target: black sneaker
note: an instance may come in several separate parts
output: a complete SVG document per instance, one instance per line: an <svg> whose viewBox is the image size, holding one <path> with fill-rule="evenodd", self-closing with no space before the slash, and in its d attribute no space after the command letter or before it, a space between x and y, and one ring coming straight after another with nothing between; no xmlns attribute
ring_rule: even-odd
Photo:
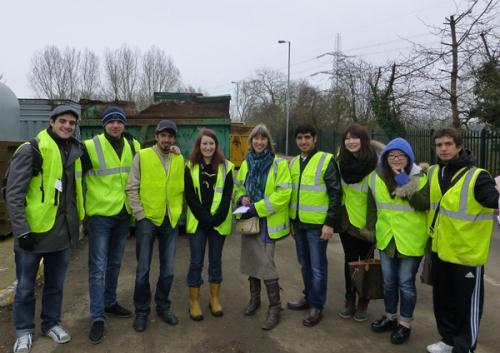
<svg viewBox="0 0 500 353"><path fill-rule="evenodd" d="M171 310L165 310L167 311L159 312L158 311L158 316L163 319L166 323L173 326L178 324L178 320Z"/></svg>
<svg viewBox="0 0 500 353"><path fill-rule="evenodd" d="M100 343L101 342L104 335L104 321L94 321L91 328L89 336L91 343L96 344Z"/></svg>
<svg viewBox="0 0 500 353"><path fill-rule="evenodd" d="M134 330L137 332L142 332L146 330L147 324L148 319L147 316L141 315L137 315L134 320L133 325Z"/></svg>
<svg viewBox="0 0 500 353"><path fill-rule="evenodd" d="M119 317L126 318L131 317L131 311L123 307L117 302L116 303L109 307L107 307L105 308L105 312L109 314L112 314Z"/></svg>

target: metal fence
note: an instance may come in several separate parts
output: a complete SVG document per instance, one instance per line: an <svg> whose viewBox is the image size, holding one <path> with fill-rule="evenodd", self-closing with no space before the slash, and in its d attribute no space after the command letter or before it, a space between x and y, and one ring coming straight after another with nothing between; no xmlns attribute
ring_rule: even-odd
<svg viewBox="0 0 500 353"><path fill-rule="evenodd" d="M488 170L492 176L500 175L500 130L494 130L486 128L481 129L465 130L462 132L464 147L471 150L476 158L477 166ZM417 129L413 130L408 130L406 137L413 149L418 162L427 162L433 164L436 162L436 157L432 138L434 133L434 129ZM318 148L332 153L336 151L341 142L342 131L320 131L318 135ZM295 143L293 133L291 131L289 143L289 155L298 155L300 152ZM372 139L386 143L390 140L384 133L376 131L370 131ZM284 153L285 149L285 136L282 135L275 138L278 152Z"/></svg>

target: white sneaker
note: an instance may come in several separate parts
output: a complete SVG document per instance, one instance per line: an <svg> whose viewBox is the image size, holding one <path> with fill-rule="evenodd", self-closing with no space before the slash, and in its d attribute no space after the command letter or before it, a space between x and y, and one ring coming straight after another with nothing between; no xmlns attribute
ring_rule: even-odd
<svg viewBox="0 0 500 353"><path fill-rule="evenodd" d="M448 345L443 342L444 341L439 341L439 342L429 345L426 348L428 353L451 353L453 349L453 346Z"/></svg>
<svg viewBox="0 0 500 353"><path fill-rule="evenodd" d="M60 344L69 342L71 340L71 336L60 326L56 325L43 334L49 337L55 342Z"/></svg>
<svg viewBox="0 0 500 353"><path fill-rule="evenodd" d="M17 338L13 348L13 352L16 353L28 353L31 351L32 345L32 335L33 334L29 333Z"/></svg>

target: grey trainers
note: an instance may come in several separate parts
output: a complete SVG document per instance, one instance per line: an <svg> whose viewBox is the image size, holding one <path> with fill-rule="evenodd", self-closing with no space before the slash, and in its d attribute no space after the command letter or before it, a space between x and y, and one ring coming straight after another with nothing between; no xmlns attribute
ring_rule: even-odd
<svg viewBox="0 0 500 353"><path fill-rule="evenodd" d="M32 345L32 335L33 334L29 333L17 338L15 343L13 347L13 352L16 353L28 353L31 351Z"/></svg>
<svg viewBox="0 0 500 353"><path fill-rule="evenodd" d="M354 320L358 322L363 322L367 320L368 316L366 307L362 308L358 307L354 314Z"/></svg>
<svg viewBox="0 0 500 353"><path fill-rule="evenodd" d="M49 337L55 342L61 344L69 342L71 339L71 337L61 326L57 325L45 332L42 334Z"/></svg>
<svg viewBox="0 0 500 353"><path fill-rule="evenodd" d="M358 304L356 310L354 314L354 320L358 322L363 322L367 320L368 316L367 311L369 300L360 298L359 300L358 298Z"/></svg>
<svg viewBox="0 0 500 353"><path fill-rule="evenodd" d="M354 301L348 300L346 300L344 306L342 310L338 312L338 314L341 318L345 319L349 319L353 317L355 310L354 305Z"/></svg>

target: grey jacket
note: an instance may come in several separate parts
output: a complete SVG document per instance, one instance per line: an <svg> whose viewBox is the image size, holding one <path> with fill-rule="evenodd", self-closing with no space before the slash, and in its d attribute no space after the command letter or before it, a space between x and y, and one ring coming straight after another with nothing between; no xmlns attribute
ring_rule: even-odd
<svg viewBox="0 0 500 353"><path fill-rule="evenodd" d="M75 168L75 160L82 155L81 143L74 139L63 141L53 137L60 149L63 166L62 191L60 195L55 223L50 231L43 233L32 233L35 243L34 253L44 253L61 251L78 242L79 221L76 203ZM9 169L6 192L6 205L10 219L14 236L19 236L31 232L24 210L28 186L33 176L33 163L35 151L28 143L19 148L12 158ZM25 251L20 248L17 239L14 245L15 251ZM48 128L49 135L54 136L50 128Z"/></svg>

